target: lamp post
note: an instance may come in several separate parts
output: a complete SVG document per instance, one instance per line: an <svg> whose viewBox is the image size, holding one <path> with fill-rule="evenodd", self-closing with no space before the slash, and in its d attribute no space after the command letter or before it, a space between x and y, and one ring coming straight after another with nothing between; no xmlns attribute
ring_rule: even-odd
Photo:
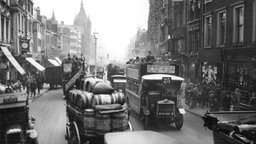
<svg viewBox="0 0 256 144"><path fill-rule="evenodd" d="M95 76L96 78L97 70L97 63L96 65L97 61L97 39L96 35L99 33L97 32L92 33L94 34L95 44Z"/></svg>

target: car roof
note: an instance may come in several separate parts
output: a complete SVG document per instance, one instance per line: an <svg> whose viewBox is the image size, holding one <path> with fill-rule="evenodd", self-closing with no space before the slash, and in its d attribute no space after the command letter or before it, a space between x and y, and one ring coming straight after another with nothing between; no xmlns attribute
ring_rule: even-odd
<svg viewBox="0 0 256 144"><path fill-rule="evenodd" d="M121 144L119 143L126 144L171 144L176 144L180 143L175 138L169 137L160 133L152 131L130 131L126 132L114 132L105 134L104 141L105 139L105 144Z"/></svg>
<svg viewBox="0 0 256 144"><path fill-rule="evenodd" d="M123 75L113 75L110 77L115 78L117 77L120 78L118 77L125 78L127 77Z"/></svg>
<svg viewBox="0 0 256 144"><path fill-rule="evenodd" d="M184 81L184 78L173 75L165 74L147 74L149 75L145 75L141 78L144 80L162 80L163 77L170 77L172 80L177 81Z"/></svg>

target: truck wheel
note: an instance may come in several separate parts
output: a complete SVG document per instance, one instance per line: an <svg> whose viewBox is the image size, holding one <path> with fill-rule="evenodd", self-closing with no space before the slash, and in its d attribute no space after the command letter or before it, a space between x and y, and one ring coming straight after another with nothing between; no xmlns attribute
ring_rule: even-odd
<svg viewBox="0 0 256 144"><path fill-rule="evenodd" d="M148 129L149 125L149 116L145 115L143 117L143 129L146 130Z"/></svg>
<svg viewBox="0 0 256 144"><path fill-rule="evenodd" d="M184 119L183 120L183 116L181 113L176 120L175 123L176 128L179 130L182 128Z"/></svg>
<svg viewBox="0 0 256 144"><path fill-rule="evenodd" d="M74 122L71 124L70 135L69 144L81 144L80 136L79 133L78 128L76 122Z"/></svg>

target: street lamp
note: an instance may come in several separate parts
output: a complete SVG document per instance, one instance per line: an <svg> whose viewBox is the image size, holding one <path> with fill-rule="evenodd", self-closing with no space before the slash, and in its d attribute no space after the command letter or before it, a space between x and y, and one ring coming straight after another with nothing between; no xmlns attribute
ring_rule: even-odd
<svg viewBox="0 0 256 144"><path fill-rule="evenodd" d="M94 34L95 44L95 76L96 78L97 68L96 70L97 66L96 64L97 62L97 39L96 35L99 33L97 32L92 33Z"/></svg>

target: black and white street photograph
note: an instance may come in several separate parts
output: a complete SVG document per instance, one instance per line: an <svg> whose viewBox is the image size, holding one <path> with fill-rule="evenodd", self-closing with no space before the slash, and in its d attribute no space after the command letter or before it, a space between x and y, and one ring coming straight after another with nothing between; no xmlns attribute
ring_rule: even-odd
<svg viewBox="0 0 256 144"><path fill-rule="evenodd" d="M0 144L256 144L256 0L0 0Z"/></svg>

